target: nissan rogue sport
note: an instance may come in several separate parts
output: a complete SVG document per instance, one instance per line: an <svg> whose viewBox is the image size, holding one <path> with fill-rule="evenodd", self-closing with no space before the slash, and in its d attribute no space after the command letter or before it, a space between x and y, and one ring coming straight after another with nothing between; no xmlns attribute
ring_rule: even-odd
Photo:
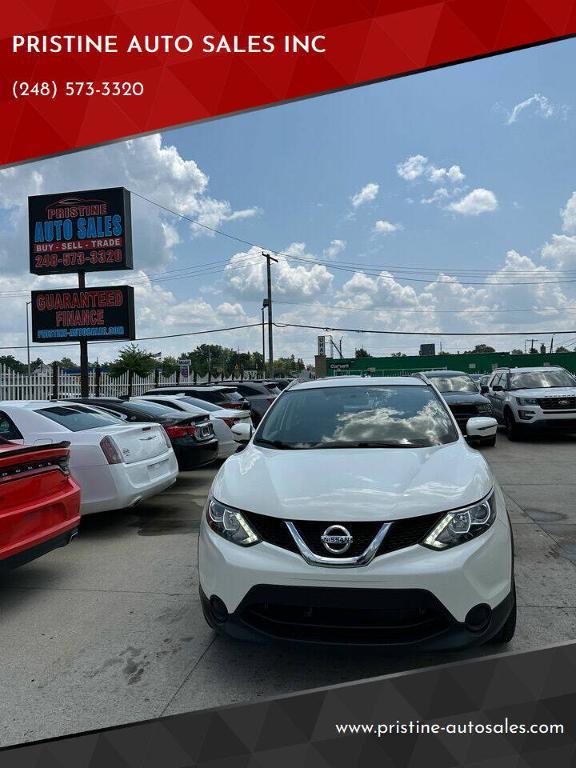
<svg viewBox="0 0 576 768"><path fill-rule="evenodd" d="M212 627L237 638L384 645L420 644L429 648L463 647L491 641L508 642L514 634L516 614L511 531L503 494L482 455L467 444L445 402L429 382L412 377L379 378L341 377L294 384L277 398L254 434L250 425L236 425L232 430L247 446L224 463L215 478L204 510L199 539L200 594L205 617ZM491 417L469 418L465 429L472 438L495 423Z"/></svg>

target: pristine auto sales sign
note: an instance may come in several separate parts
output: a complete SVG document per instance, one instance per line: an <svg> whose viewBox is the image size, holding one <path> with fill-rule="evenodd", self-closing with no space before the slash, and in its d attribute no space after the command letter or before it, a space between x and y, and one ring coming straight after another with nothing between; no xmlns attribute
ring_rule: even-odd
<svg viewBox="0 0 576 768"><path fill-rule="evenodd" d="M30 271L36 275L94 271L133 269L132 248L130 194L125 188L113 188L28 197L29 218Z"/></svg>
<svg viewBox="0 0 576 768"><path fill-rule="evenodd" d="M45 290L33 291L31 296L32 318L32 334L34 342L49 342L91 340L122 340L135 338L134 300L134 289L130 286L110 286L79 289Z"/></svg>

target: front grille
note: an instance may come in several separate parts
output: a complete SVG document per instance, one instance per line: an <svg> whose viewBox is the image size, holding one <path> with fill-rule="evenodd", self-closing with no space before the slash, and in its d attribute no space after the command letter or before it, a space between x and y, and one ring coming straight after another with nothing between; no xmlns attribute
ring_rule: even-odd
<svg viewBox="0 0 576 768"><path fill-rule="evenodd" d="M294 524L307 545L315 555L334 557L357 557L365 551L383 525L384 521L355 522L327 521L308 521L294 520ZM376 555L377 556L418 544L436 524L444 513L428 515L393 521ZM298 548L283 520L264 515L242 512L263 541L287 550L298 553ZM344 524L354 538L350 548L340 555L331 553L324 548L320 537L329 526Z"/></svg>
<svg viewBox="0 0 576 768"><path fill-rule="evenodd" d="M576 409L576 397L547 397L538 399L538 404L544 411L555 410L570 410Z"/></svg>
<svg viewBox="0 0 576 768"><path fill-rule="evenodd" d="M391 590L294 587L279 587L262 585L252 588L236 613L244 623L256 630L281 639L331 643L386 644L402 644L422 641L440 634L450 626L450 620L444 609L430 593L424 590Z"/></svg>

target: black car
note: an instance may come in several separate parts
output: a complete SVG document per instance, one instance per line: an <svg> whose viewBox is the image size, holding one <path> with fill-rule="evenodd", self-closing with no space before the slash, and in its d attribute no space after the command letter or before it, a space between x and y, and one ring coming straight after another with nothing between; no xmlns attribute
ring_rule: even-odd
<svg viewBox="0 0 576 768"><path fill-rule="evenodd" d="M469 418L481 416L493 417L493 411L490 401L480 393L478 386L468 374L460 371L439 370L435 371L424 371L419 374L430 380L442 394L454 416L463 434L466 435L466 424ZM488 438L478 440L479 444L494 446L496 439L495 435Z"/></svg>
<svg viewBox="0 0 576 768"><path fill-rule="evenodd" d="M236 388L240 396L244 397L248 401L252 419L255 426L259 423L270 406L281 392L274 381L257 382L249 380L229 382L230 385Z"/></svg>
<svg viewBox="0 0 576 768"><path fill-rule="evenodd" d="M250 410L250 406L248 402L237 390L235 386L207 384L201 384L191 385L187 384L179 385L174 384L172 385L161 385L158 387L144 392L144 395L188 395L208 402L223 408L235 410Z"/></svg>
<svg viewBox="0 0 576 768"><path fill-rule="evenodd" d="M209 464L217 459L218 451L218 441L215 435L211 421L204 415L184 415L167 406L151 403L125 401L115 398L78 398L73 401L99 408L128 422L152 422L161 424L170 439L180 470L190 470Z"/></svg>

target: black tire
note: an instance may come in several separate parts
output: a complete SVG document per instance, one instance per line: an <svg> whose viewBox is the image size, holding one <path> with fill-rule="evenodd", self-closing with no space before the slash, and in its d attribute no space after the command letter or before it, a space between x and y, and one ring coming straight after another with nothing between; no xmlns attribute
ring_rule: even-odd
<svg viewBox="0 0 576 768"><path fill-rule="evenodd" d="M511 441L518 440L521 436L521 428L515 420L512 412L508 407L504 412L503 417L504 425L507 436Z"/></svg>
<svg viewBox="0 0 576 768"><path fill-rule="evenodd" d="M513 605L506 621L498 632L489 642L491 644L507 644L514 638L517 619L517 607L516 594L514 589Z"/></svg>

